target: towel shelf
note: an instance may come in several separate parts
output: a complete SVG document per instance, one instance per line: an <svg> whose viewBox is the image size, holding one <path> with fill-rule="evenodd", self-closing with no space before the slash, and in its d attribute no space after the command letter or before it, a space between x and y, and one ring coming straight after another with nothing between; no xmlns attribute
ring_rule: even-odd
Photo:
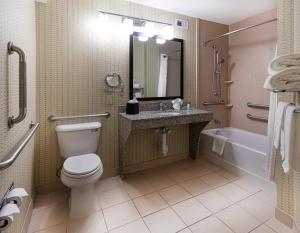
<svg viewBox="0 0 300 233"><path fill-rule="evenodd" d="M254 103L249 102L248 101L247 106L251 108L264 109L268 110L269 109L269 105L258 104L254 104Z"/></svg>
<svg viewBox="0 0 300 233"><path fill-rule="evenodd" d="M265 122L267 123L268 122L268 118L264 117L260 117L251 115L252 114L247 114L247 118L251 120Z"/></svg>

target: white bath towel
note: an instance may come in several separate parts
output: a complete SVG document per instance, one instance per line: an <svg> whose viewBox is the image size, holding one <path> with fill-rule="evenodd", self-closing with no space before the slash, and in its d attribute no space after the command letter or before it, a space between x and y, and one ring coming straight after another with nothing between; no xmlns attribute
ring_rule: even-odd
<svg viewBox="0 0 300 233"><path fill-rule="evenodd" d="M282 166L285 173L289 173L290 171L291 163L294 151L296 145L295 138L295 110L295 106L288 106L286 111L284 123L284 145L280 145L285 147L284 148L282 156L283 159Z"/></svg>
<svg viewBox="0 0 300 233"><path fill-rule="evenodd" d="M270 75L266 80L264 84L264 88L270 91L276 91L274 90L281 91L285 90L288 91L300 91L300 67L298 68L289 68L274 74Z"/></svg>
<svg viewBox="0 0 300 233"><path fill-rule="evenodd" d="M286 112L287 106L288 108L289 103L285 102L279 102L279 103L276 110L275 117L274 134L274 138L273 143L275 148L278 149L279 149L281 138L281 134L283 130L284 117Z"/></svg>
<svg viewBox="0 0 300 233"><path fill-rule="evenodd" d="M296 67L300 68L300 54L291 54L289 55L285 55L274 58L269 64L269 70L268 68L269 74L274 74L274 72L278 72L288 68Z"/></svg>
<svg viewBox="0 0 300 233"><path fill-rule="evenodd" d="M167 87L167 82L168 64L168 55L164 54L161 54L160 57L160 71L158 83L158 97L166 97Z"/></svg>
<svg viewBox="0 0 300 233"><path fill-rule="evenodd" d="M226 142L230 139L221 135L215 135L214 138L213 142L212 151L216 153L221 156L223 155L226 143Z"/></svg>

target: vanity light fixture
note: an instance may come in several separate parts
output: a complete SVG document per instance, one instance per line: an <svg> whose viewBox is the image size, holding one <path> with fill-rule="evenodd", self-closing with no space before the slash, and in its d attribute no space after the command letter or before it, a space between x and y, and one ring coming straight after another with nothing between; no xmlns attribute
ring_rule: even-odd
<svg viewBox="0 0 300 233"><path fill-rule="evenodd" d="M133 32L133 27L134 29L133 23L133 19L127 18L123 18L123 25L125 32L129 34L130 36Z"/></svg>
<svg viewBox="0 0 300 233"><path fill-rule="evenodd" d="M170 25L168 25L164 27L163 31L163 35L162 35L165 40L170 40L174 38L174 27Z"/></svg>
<svg viewBox="0 0 300 233"><path fill-rule="evenodd" d="M166 41L163 37L159 35L155 35L154 37L156 41L157 44L161 44L161 45L166 43Z"/></svg>
<svg viewBox="0 0 300 233"><path fill-rule="evenodd" d="M138 40L142 42L144 42L148 41L149 38L147 34L139 32L135 33L138 35Z"/></svg>
<svg viewBox="0 0 300 233"><path fill-rule="evenodd" d="M97 18L98 22L98 23L101 27L101 28L103 31L107 31L110 27L109 16L106 14L100 12Z"/></svg>

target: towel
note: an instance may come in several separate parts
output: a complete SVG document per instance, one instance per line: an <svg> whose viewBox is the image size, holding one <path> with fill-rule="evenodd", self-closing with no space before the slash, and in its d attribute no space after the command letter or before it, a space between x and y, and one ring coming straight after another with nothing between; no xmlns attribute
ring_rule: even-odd
<svg viewBox="0 0 300 233"><path fill-rule="evenodd" d="M160 57L160 71L158 83L158 97L166 97L167 91L167 82L168 64L168 55L164 54L161 54Z"/></svg>
<svg viewBox="0 0 300 233"><path fill-rule="evenodd" d="M284 118L286 112L287 106L288 108L289 103L285 102L279 102L278 106L276 110L275 117L274 135L274 139L273 143L275 148L278 149L279 149L279 147L281 139L281 133L284 133L282 129L283 128Z"/></svg>
<svg viewBox="0 0 300 233"><path fill-rule="evenodd" d="M278 72L288 68L296 67L300 68L300 54L292 54L288 55L285 55L274 58L269 64L269 69L268 69L270 74L274 74L274 72Z"/></svg>
<svg viewBox="0 0 300 233"><path fill-rule="evenodd" d="M266 80L264 84L264 88L270 91L300 91L300 67L298 68L289 68L274 74L270 75Z"/></svg>
<svg viewBox="0 0 300 233"><path fill-rule="evenodd" d="M226 143L226 142L230 139L221 135L214 135L213 145L212 147L212 151L216 153L221 156L223 155Z"/></svg>
<svg viewBox="0 0 300 233"><path fill-rule="evenodd" d="M295 145L296 147L295 136L295 118L294 116L295 106L288 106L286 112L284 123L284 145L280 145L285 147L282 156L283 159L282 166L285 173L289 173L290 171L291 163L294 151Z"/></svg>

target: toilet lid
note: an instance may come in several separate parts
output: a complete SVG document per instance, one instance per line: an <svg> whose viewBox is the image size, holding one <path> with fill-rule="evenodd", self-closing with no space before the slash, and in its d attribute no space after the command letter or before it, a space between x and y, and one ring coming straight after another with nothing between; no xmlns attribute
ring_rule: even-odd
<svg viewBox="0 0 300 233"><path fill-rule="evenodd" d="M90 173L98 169L102 164L100 159L98 155L94 154L85 154L83 155L73 156L66 159L63 165L64 171L70 174L77 175L82 175Z"/></svg>

